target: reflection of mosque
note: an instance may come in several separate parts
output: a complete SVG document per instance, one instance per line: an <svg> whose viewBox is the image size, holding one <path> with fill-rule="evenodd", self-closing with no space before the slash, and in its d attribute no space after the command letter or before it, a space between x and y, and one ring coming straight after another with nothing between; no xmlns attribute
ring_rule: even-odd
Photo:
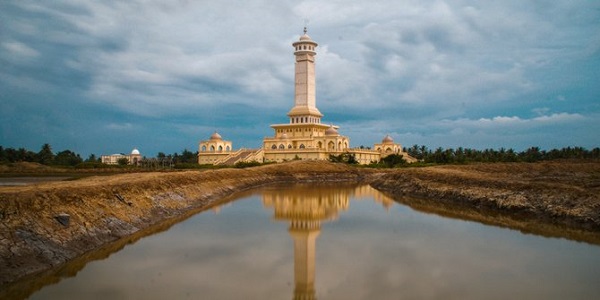
<svg viewBox="0 0 600 300"><path fill-rule="evenodd" d="M294 276L295 286L293 299L315 299L315 249L316 239L320 232L321 222L335 220L339 211L344 211L348 209L350 197L355 198L368 197L372 199L376 195L375 201L381 203L387 209L394 201L382 195L369 186L365 185L350 189L308 186L291 190L265 189L262 194L264 207L274 208L274 219L279 220L290 221L289 232L294 241Z"/></svg>
<svg viewBox="0 0 600 300"><path fill-rule="evenodd" d="M352 196L355 200L359 200L361 198L373 199L376 203L379 203L388 211L391 206L396 202L391 198L376 190L368 185L362 185L354 189Z"/></svg>

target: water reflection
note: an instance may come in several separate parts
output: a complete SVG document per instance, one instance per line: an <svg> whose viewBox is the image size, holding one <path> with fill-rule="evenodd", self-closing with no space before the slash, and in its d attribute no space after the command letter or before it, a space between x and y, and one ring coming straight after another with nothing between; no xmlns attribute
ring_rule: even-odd
<svg viewBox="0 0 600 300"><path fill-rule="evenodd" d="M174 225L163 232L142 238L129 245L111 249L92 263L80 262L67 274L55 274L53 282L61 281L57 284L46 286L32 295L33 299L316 299L441 299L523 298L530 299L589 299L598 294L597 279L600 275L600 247L558 239L549 239L476 223L442 217L440 212L418 211L397 203L368 186L345 185L337 186L294 185L267 187L237 195L220 207L201 213ZM0 299L19 299L18 295L29 295L31 290L10 297L0 291Z"/></svg>
<svg viewBox="0 0 600 300"><path fill-rule="evenodd" d="M370 198L383 205L387 211L394 201L367 185L352 188L342 190L319 187L298 186L293 190L284 190L276 189L263 191L262 200L264 207L274 210L274 216L276 220L289 222L288 231L294 242L294 278L295 286L293 296L294 300L307 299L316 299L315 286L315 252L316 240L321 231L321 223L337 219L339 212L348 210L350 199ZM373 198L374 194L378 196Z"/></svg>

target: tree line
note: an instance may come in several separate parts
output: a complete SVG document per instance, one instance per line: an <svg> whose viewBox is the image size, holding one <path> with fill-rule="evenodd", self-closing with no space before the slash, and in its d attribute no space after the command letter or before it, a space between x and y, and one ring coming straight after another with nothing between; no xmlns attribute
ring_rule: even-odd
<svg viewBox="0 0 600 300"><path fill-rule="evenodd" d="M429 149L425 146L414 145L411 147L402 149L410 155L425 163L446 164L477 162L533 162L564 159L600 159L600 148L596 147L591 150L588 150L582 147L568 147L560 149L542 150L538 147L532 147L520 152L510 149L501 148L497 150L495 149L488 149L480 150L460 147L455 149L451 148L445 149L440 147L434 150Z"/></svg>
<svg viewBox="0 0 600 300"><path fill-rule="evenodd" d="M519 152L509 148L491 149L480 150L460 147L455 149L451 148L444 149L440 147L433 150L423 145L414 145L403 150L423 163L442 164L457 164L475 162L532 162L563 159L600 159L600 148L596 147L590 150L580 147L568 147L560 149L543 150L538 147L532 147ZM101 164L100 158L91 153L85 161L80 155L70 150L65 150L54 153L50 144L45 143L37 153L23 148L16 149L0 147L0 163L29 162L35 162L45 165L65 166L92 165L97 165ZM182 168L192 168L197 166L198 152L193 152L185 149L180 153L167 154L160 152L156 155L156 160L163 163L168 162L169 167ZM392 156L378 163L388 166L395 166L404 164L400 157ZM351 163L356 163L354 157L341 155L337 156L330 156L331 161ZM144 160L148 160L145 156Z"/></svg>
<svg viewBox="0 0 600 300"><path fill-rule="evenodd" d="M0 145L0 163L29 162L33 162L51 166L73 166L84 165L88 166L101 164L101 158L94 154L90 154L87 159L83 159L80 155L70 150L64 150L57 153L54 153L50 144L47 143L42 145L41 149L37 152L32 151L24 148L5 148ZM186 149L180 153L166 154L159 152L156 158L162 161L168 161L170 165L193 164L197 164L198 151L194 153Z"/></svg>
<svg viewBox="0 0 600 300"><path fill-rule="evenodd" d="M5 148L0 146L0 163L27 162L35 162L46 165L67 166L74 166L84 162L80 155L72 151L68 150L61 151L55 154L49 144L44 144L38 152L34 152L23 148L13 149L15 148ZM96 160L95 156L92 154L88 160L92 159Z"/></svg>

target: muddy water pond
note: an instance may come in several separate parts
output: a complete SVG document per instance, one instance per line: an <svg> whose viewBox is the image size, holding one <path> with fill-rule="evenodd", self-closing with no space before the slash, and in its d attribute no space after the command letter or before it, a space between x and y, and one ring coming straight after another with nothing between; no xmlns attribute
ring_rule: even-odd
<svg viewBox="0 0 600 300"><path fill-rule="evenodd" d="M557 238L548 238L496 227L419 212L396 202L368 186L315 186L297 185L268 187L239 195L230 202L195 215L165 231L145 237L104 259L89 262L74 276L44 287L31 295L31 299L329 299L597 299L600 294L600 246Z"/></svg>

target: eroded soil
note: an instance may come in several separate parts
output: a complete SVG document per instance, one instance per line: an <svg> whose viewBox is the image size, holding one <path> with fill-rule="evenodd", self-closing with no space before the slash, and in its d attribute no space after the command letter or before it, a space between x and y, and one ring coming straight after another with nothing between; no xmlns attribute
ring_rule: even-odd
<svg viewBox="0 0 600 300"><path fill-rule="evenodd" d="M565 237L600 245L600 162L551 162L531 164L518 163L486 164L381 170L367 169L323 162L305 162L301 161L246 169L228 169L161 173L151 172L88 177L80 180L45 183L28 186L0 187L0 296L3 289L16 287L12 283L24 277L59 268L67 262L87 255L102 247L126 243L150 228L175 222L185 216L216 204L234 193L272 183L301 182L329 182L344 181L369 183L374 187L391 195L398 201L419 210L451 217L467 219L544 235ZM68 214L68 224L59 218Z"/></svg>

